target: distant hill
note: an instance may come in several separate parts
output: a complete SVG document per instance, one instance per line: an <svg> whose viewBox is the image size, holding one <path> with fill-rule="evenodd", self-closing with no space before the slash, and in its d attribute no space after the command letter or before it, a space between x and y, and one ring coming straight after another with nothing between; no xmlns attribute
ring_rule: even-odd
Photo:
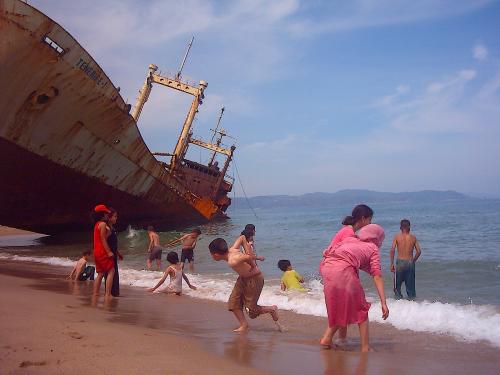
<svg viewBox="0 0 500 375"><path fill-rule="evenodd" d="M342 190L335 193L310 193L296 196L286 195L279 195L259 196L248 198L250 205L254 208L262 207L321 206L339 204L377 203L400 202L416 202L414 203L453 201L474 199L466 195L453 191L439 191L427 190L415 192L402 192L398 193L380 192L365 190ZM249 207L244 197L232 198L232 207Z"/></svg>

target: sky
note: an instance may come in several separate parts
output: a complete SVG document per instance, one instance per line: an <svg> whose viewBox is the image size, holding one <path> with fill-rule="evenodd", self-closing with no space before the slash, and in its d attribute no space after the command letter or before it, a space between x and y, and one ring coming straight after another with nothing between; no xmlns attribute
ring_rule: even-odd
<svg viewBox="0 0 500 375"><path fill-rule="evenodd" d="M28 1L63 26L94 58L120 90L124 99L133 105L151 63L157 64L163 75L176 74L191 36L196 38L181 76L189 82L208 81L208 88L193 127L195 137L210 140L222 106L226 108L221 125L233 138L225 138L225 146L236 144L235 160L229 173L236 177L234 195L301 194L311 192L333 192L344 189L365 189L391 192L431 190L452 190L487 197L500 197L500 85L500 0L351 0L347 1L293 0L240 0L222 1L200 0L169 1L165 0L92 0L81 2L58 0ZM190 96L155 85L137 125L151 151L172 152L191 102ZM206 162L210 155L192 145L187 156L192 160Z"/></svg>

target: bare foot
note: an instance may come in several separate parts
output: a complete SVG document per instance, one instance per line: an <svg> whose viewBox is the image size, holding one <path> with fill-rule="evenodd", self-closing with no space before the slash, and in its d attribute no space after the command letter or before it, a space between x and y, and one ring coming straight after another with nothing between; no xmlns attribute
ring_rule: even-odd
<svg viewBox="0 0 500 375"><path fill-rule="evenodd" d="M278 313L278 309L276 305L273 305L272 308L273 309L270 313L274 321L277 322L279 319Z"/></svg>
<svg viewBox="0 0 500 375"><path fill-rule="evenodd" d="M361 348L361 352L374 352L374 350L370 347L366 347L368 348Z"/></svg>
<svg viewBox="0 0 500 375"><path fill-rule="evenodd" d="M327 350L332 348L332 344L331 340L326 340L325 338L321 338L319 343L320 343L322 349L326 349Z"/></svg>
<svg viewBox="0 0 500 375"><path fill-rule="evenodd" d="M244 324L242 325L238 328L233 330L233 332L246 332L248 329L248 324Z"/></svg>

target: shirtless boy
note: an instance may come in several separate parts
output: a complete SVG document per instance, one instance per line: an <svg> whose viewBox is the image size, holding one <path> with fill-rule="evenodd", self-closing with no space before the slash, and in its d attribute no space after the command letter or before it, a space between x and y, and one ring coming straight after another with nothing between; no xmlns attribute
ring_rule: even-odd
<svg viewBox="0 0 500 375"><path fill-rule="evenodd" d="M151 269L153 260L156 260L157 270L160 270L161 266L161 258L163 249L160 244L160 239L158 233L156 233L153 226L148 226L147 230L150 241L148 248L149 255L147 261L147 266L148 270Z"/></svg>
<svg viewBox="0 0 500 375"><path fill-rule="evenodd" d="M87 262L91 254L91 250L86 250L82 253L82 257L78 260L70 274L68 275L67 279L78 281L94 280L95 267L91 266L87 266Z"/></svg>
<svg viewBox="0 0 500 375"><path fill-rule="evenodd" d="M190 272L194 272L194 249L196 245L198 238L201 234L201 230L198 228L194 228L191 232L182 236L167 244L166 246L171 246L177 243L182 242L181 258L181 262L184 267L184 265L186 260L188 260Z"/></svg>
<svg viewBox="0 0 500 375"><path fill-rule="evenodd" d="M238 274L238 278L235 284L228 301L228 310L233 312L240 325L234 332L243 332L248 330L248 324L243 312L243 307L247 307L250 319L254 319L260 315L268 313L276 323L278 320L278 313L277 306L259 306L258 301L264 285L264 279L260 270L255 264L255 260L264 260L264 258L259 256L244 254L237 248L228 249L226 241L222 238L218 238L209 243L209 248L212 258L216 261L226 261L231 268Z"/></svg>
<svg viewBox="0 0 500 375"><path fill-rule="evenodd" d="M401 291L401 286L404 281L406 289L408 299L413 301L416 297L415 284L415 263L421 254L421 251L419 243L416 237L412 234L410 234L410 221L404 218L400 223L401 232L394 237L390 252L390 266L391 272L396 272L396 276L395 295L397 299L403 298ZM398 255L397 253L396 267L394 267L394 258L396 247Z"/></svg>

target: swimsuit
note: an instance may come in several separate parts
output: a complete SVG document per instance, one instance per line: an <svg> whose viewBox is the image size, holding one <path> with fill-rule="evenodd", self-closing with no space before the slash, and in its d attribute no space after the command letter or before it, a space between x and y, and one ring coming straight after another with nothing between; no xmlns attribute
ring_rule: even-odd
<svg viewBox="0 0 500 375"><path fill-rule="evenodd" d="M149 260L152 261L156 259L159 260L161 260L162 252L163 248L160 246L154 246L151 251L150 255L149 256Z"/></svg>
<svg viewBox="0 0 500 375"><path fill-rule="evenodd" d="M188 247L184 247L181 252L181 262L184 263L185 263L186 258L190 264L192 262L194 261L194 247L190 246Z"/></svg>
<svg viewBox="0 0 500 375"><path fill-rule="evenodd" d="M78 279L79 281L94 280L95 267L91 266L86 266L83 271L78 277Z"/></svg>
<svg viewBox="0 0 500 375"><path fill-rule="evenodd" d="M182 270L178 270L174 267L170 266L174 271L174 275L170 277L170 282L168 286L167 287L167 291L179 294L182 292Z"/></svg>

